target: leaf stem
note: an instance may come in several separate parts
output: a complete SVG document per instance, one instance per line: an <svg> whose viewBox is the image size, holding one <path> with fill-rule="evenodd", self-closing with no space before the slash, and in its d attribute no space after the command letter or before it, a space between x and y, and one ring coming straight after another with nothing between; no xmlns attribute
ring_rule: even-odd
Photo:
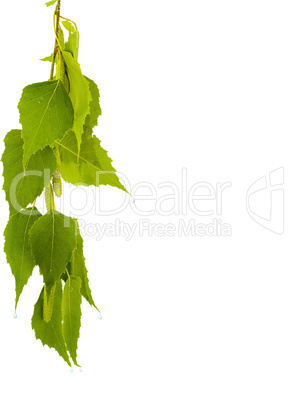
<svg viewBox="0 0 293 402"><path fill-rule="evenodd" d="M77 24L75 22L68 18L64 17L60 15L59 17L62 19L63 19L72 23L73 24L74 24L76 31L77 29Z"/></svg>
<svg viewBox="0 0 293 402"><path fill-rule="evenodd" d="M58 0L57 3L53 18L54 18L54 22L55 38L55 44L53 54L52 62L51 67L50 80L53 80L54 72L55 58L56 60L57 51L60 46L58 38L59 27L60 21L60 16L61 0ZM56 26L55 23L55 18L56 20Z"/></svg>

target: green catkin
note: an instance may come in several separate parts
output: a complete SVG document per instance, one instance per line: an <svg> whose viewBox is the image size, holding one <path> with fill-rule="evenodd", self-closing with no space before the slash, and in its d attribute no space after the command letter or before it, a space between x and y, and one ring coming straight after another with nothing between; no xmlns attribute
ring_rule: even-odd
<svg viewBox="0 0 293 402"><path fill-rule="evenodd" d="M54 146L53 150L56 160L57 163L55 172L53 174L52 179L52 183L54 192L57 197L61 197L62 193L62 186L60 170L61 166L60 153L58 148Z"/></svg>
<svg viewBox="0 0 293 402"><path fill-rule="evenodd" d="M60 56L58 58L58 71L59 69L58 76L60 77L58 77L65 86L66 73L65 72L65 64L60 51Z"/></svg>
<svg viewBox="0 0 293 402"><path fill-rule="evenodd" d="M53 185L49 184L45 187L45 202L47 210L48 211L55 210L54 196L52 186Z"/></svg>
<svg viewBox="0 0 293 402"><path fill-rule="evenodd" d="M59 148L56 147L56 146L53 148L53 152L56 159L56 170L60 171L61 166L61 162Z"/></svg>
<svg viewBox="0 0 293 402"><path fill-rule="evenodd" d="M54 192L57 197L61 197L62 195L62 187L61 176L60 172L56 170L53 174L52 179L52 183Z"/></svg>
<svg viewBox="0 0 293 402"><path fill-rule="evenodd" d="M56 285L56 281L54 285L52 288L48 300L46 284L45 286L44 284L44 294L43 313L43 318L46 323L50 322L52 316L53 310L54 300Z"/></svg>

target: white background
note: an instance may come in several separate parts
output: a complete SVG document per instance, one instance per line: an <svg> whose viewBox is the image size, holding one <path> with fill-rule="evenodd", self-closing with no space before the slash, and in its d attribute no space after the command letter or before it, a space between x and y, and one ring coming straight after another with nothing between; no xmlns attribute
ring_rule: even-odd
<svg viewBox="0 0 293 402"><path fill-rule="evenodd" d="M188 189L195 183L203 181L213 184L231 182L232 186L224 191L222 216L201 217L193 213L163 216L158 212L144 219L129 205L117 216L100 217L92 210L82 217L87 224L114 223L116 218L132 225L142 219L177 225L180 218L206 223L216 217L232 226L232 236L141 236L137 232L129 242L122 236L105 236L98 242L95 236L85 236L85 253L93 295L104 317L100 322L97 312L84 303L78 359L84 370L72 372L56 353L35 340L30 325L30 317L42 286L37 268L19 301L18 319L14 320L14 280L4 254L0 252L1 268L0 295L1 316L0 351L1 360L0 391L1 400L60 401L96 400L102 402L182 401L189 402L292 401L293 350L292 195L292 111L293 105L292 2L279 0L213 1L180 0L116 1L62 0L62 15L75 20L81 33L79 60L84 74L95 80L99 86L103 113L95 132L113 160L115 168L127 176L131 186L147 181L157 189L159 198L164 192L157 186L163 182L172 182L179 186L182 168L188 169ZM14 0L1 3L1 62L0 131L2 140L9 129L19 127L17 105L23 86L49 79L50 65L37 60L53 52L52 8L46 9L40 0ZM282 235L271 232L251 219L246 210L246 192L250 185L261 177L282 166L285 173L285 229ZM117 190L105 186L100 195L104 205L116 205L124 196ZM9 217L5 195L1 192L1 234ZM267 192L258 208L260 214L266 215L269 196ZM153 201L138 201L134 206L148 209ZM74 193L81 206L84 195L80 190Z"/></svg>

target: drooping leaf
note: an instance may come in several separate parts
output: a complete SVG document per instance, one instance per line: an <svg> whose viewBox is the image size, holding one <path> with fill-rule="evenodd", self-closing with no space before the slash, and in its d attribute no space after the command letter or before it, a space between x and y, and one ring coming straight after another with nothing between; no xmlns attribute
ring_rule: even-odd
<svg viewBox="0 0 293 402"><path fill-rule="evenodd" d="M66 42L65 43L64 49L72 54L72 55L76 61L78 61L79 47L79 33L77 30L76 32L70 33L69 34L68 41Z"/></svg>
<svg viewBox="0 0 293 402"><path fill-rule="evenodd" d="M98 123L98 118L101 114L101 110L99 102L100 95L99 90L95 82L87 77L85 76L84 76L88 82L89 84L89 88L91 95L92 101L91 99L90 106L90 112L88 116L88 120L86 123L87 127L88 125L92 130Z"/></svg>
<svg viewBox="0 0 293 402"><path fill-rule="evenodd" d="M24 88L18 107L20 114L20 122L22 125L22 136L24 140L24 157L23 162L25 166L30 156L39 150L44 148L48 145L53 146L55 140L61 140L64 136L67 130L73 126L73 120L74 114L71 101L61 80L43 82L30 85Z"/></svg>
<svg viewBox="0 0 293 402"><path fill-rule="evenodd" d="M50 211L39 219L32 227L30 231L30 242L32 249L32 253L37 264L39 265L41 274L44 276L44 281L46 284L55 282L65 270L67 264L71 259L72 253L76 246L76 221L56 211Z"/></svg>
<svg viewBox="0 0 293 402"><path fill-rule="evenodd" d="M77 356L77 345L78 341L81 322L81 280L79 277L69 276L65 284L62 302L63 329L64 339L71 357L74 363L78 365L76 360Z"/></svg>
<svg viewBox="0 0 293 402"><path fill-rule="evenodd" d="M95 136L88 138L83 137L83 140L80 147L80 153L78 159L78 148L77 141L73 132L70 132L59 145L60 145L61 166L61 174L64 180L75 185L82 185L86 186L93 185L97 186L102 185L109 185L127 191L123 185L121 184L111 163L112 161L108 156L106 151L100 146L100 140Z"/></svg>
<svg viewBox="0 0 293 402"><path fill-rule="evenodd" d="M41 216L40 212L35 208L30 208L11 216L7 224L4 234L5 238L4 249L7 258L7 262L10 264L11 270L15 278L15 287L16 295L15 308L16 308L23 289L32 273L35 266L35 262L31 252L31 248L29 242L29 232L32 226Z"/></svg>
<svg viewBox="0 0 293 402"><path fill-rule="evenodd" d="M91 138L93 134L93 129L98 123L98 118L101 114L101 110L99 102L99 91L97 85L91 80L85 76L84 76L87 80L89 83L89 87L92 99L90 103L90 113L87 115L84 126L83 139L87 139L87 140Z"/></svg>
<svg viewBox="0 0 293 402"><path fill-rule="evenodd" d="M44 287L41 292L40 296L34 308L34 313L32 319L32 328L35 332L36 339L40 339L43 344L55 349L70 367L71 366L63 336L62 329L62 312L61 308L62 300L62 285L60 279L54 284L47 286L46 293L50 295L53 287L55 287L52 312L50 320L47 322L44 318Z"/></svg>
<svg viewBox="0 0 293 402"><path fill-rule="evenodd" d="M79 150L80 144L82 139L83 129L86 117L89 114L90 110L91 94L89 88L89 84L82 74L80 67L78 63L69 52L63 51L62 53L66 67L67 75L68 73L70 91L69 94L74 110L74 124L72 128L76 136Z"/></svg>
<svg viewBox="0 0 293 402"><path fill-rule="evenodd" d="M63 26L67 29L68 33L69 33L68 40L65 44L64 49L65 50L71 53L71 54L76 61L78 61L79 43L79 33L76 26L69 21L65 20L66 21L62 21Z"/></svg>
<svg viewBox="0 0 293 402"><path fill-rule="evenodd" d="M46 6L48 7L55 4L57 1L58 0L52 0L50 1L45 3Z"/></svg>
<svg viewBox="0 0 293 402"><path fill-rule="evenodd" d="M63 26L66 28L69 33L77 32L76 31L77 29L76 28L72 22L68 20L63 20L65 21L62 21Z"/></svg>
<svg viewBox="0 0 293 402"><path fill-rule="evenodd" d="M77 277L81 278L82 283L81 284L81 293L83 297L87 300L90 305L94 307L98 310L94 302L89 285L88 275L85 263L85 258L83 252L83 240L79 231L78 230L77 239L77 245L75 250L74 250L70 264L70 274Z"/></svg>
<svg viewBox="0 0 293 402"><path fill-rule="evenodd" d="M31 203L41 194L44 188L50 181L51 176L56 168L56 159L52 150L49 146L37 152L30 157L26 170L24 171L22 162L23 158L23 141L20 130L11 130L6 136L4 140L5 144L5 150L2 156L2 160L4 169L3 171L4 183L3 188L6 194L6 199L9 203L11 213L17 212Z"/></svg>

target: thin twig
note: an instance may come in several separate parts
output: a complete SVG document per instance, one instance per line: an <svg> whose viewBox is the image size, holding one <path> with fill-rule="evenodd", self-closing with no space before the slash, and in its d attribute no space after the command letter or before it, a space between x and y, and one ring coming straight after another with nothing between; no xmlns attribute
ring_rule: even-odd
<svg viewBox="0 0 293 402"><path fill-rule="evenodd" d="M59 44L58 40L59 26L60 20L60 16L61 0L58 0L57 2L56 9L54 13L54 22L56 17L56 29L55 36L56 34L55 40L55 44L53 54L52 63L51 67L50 80L53 80L54 73L54 69L55 61Z"/></svg>

